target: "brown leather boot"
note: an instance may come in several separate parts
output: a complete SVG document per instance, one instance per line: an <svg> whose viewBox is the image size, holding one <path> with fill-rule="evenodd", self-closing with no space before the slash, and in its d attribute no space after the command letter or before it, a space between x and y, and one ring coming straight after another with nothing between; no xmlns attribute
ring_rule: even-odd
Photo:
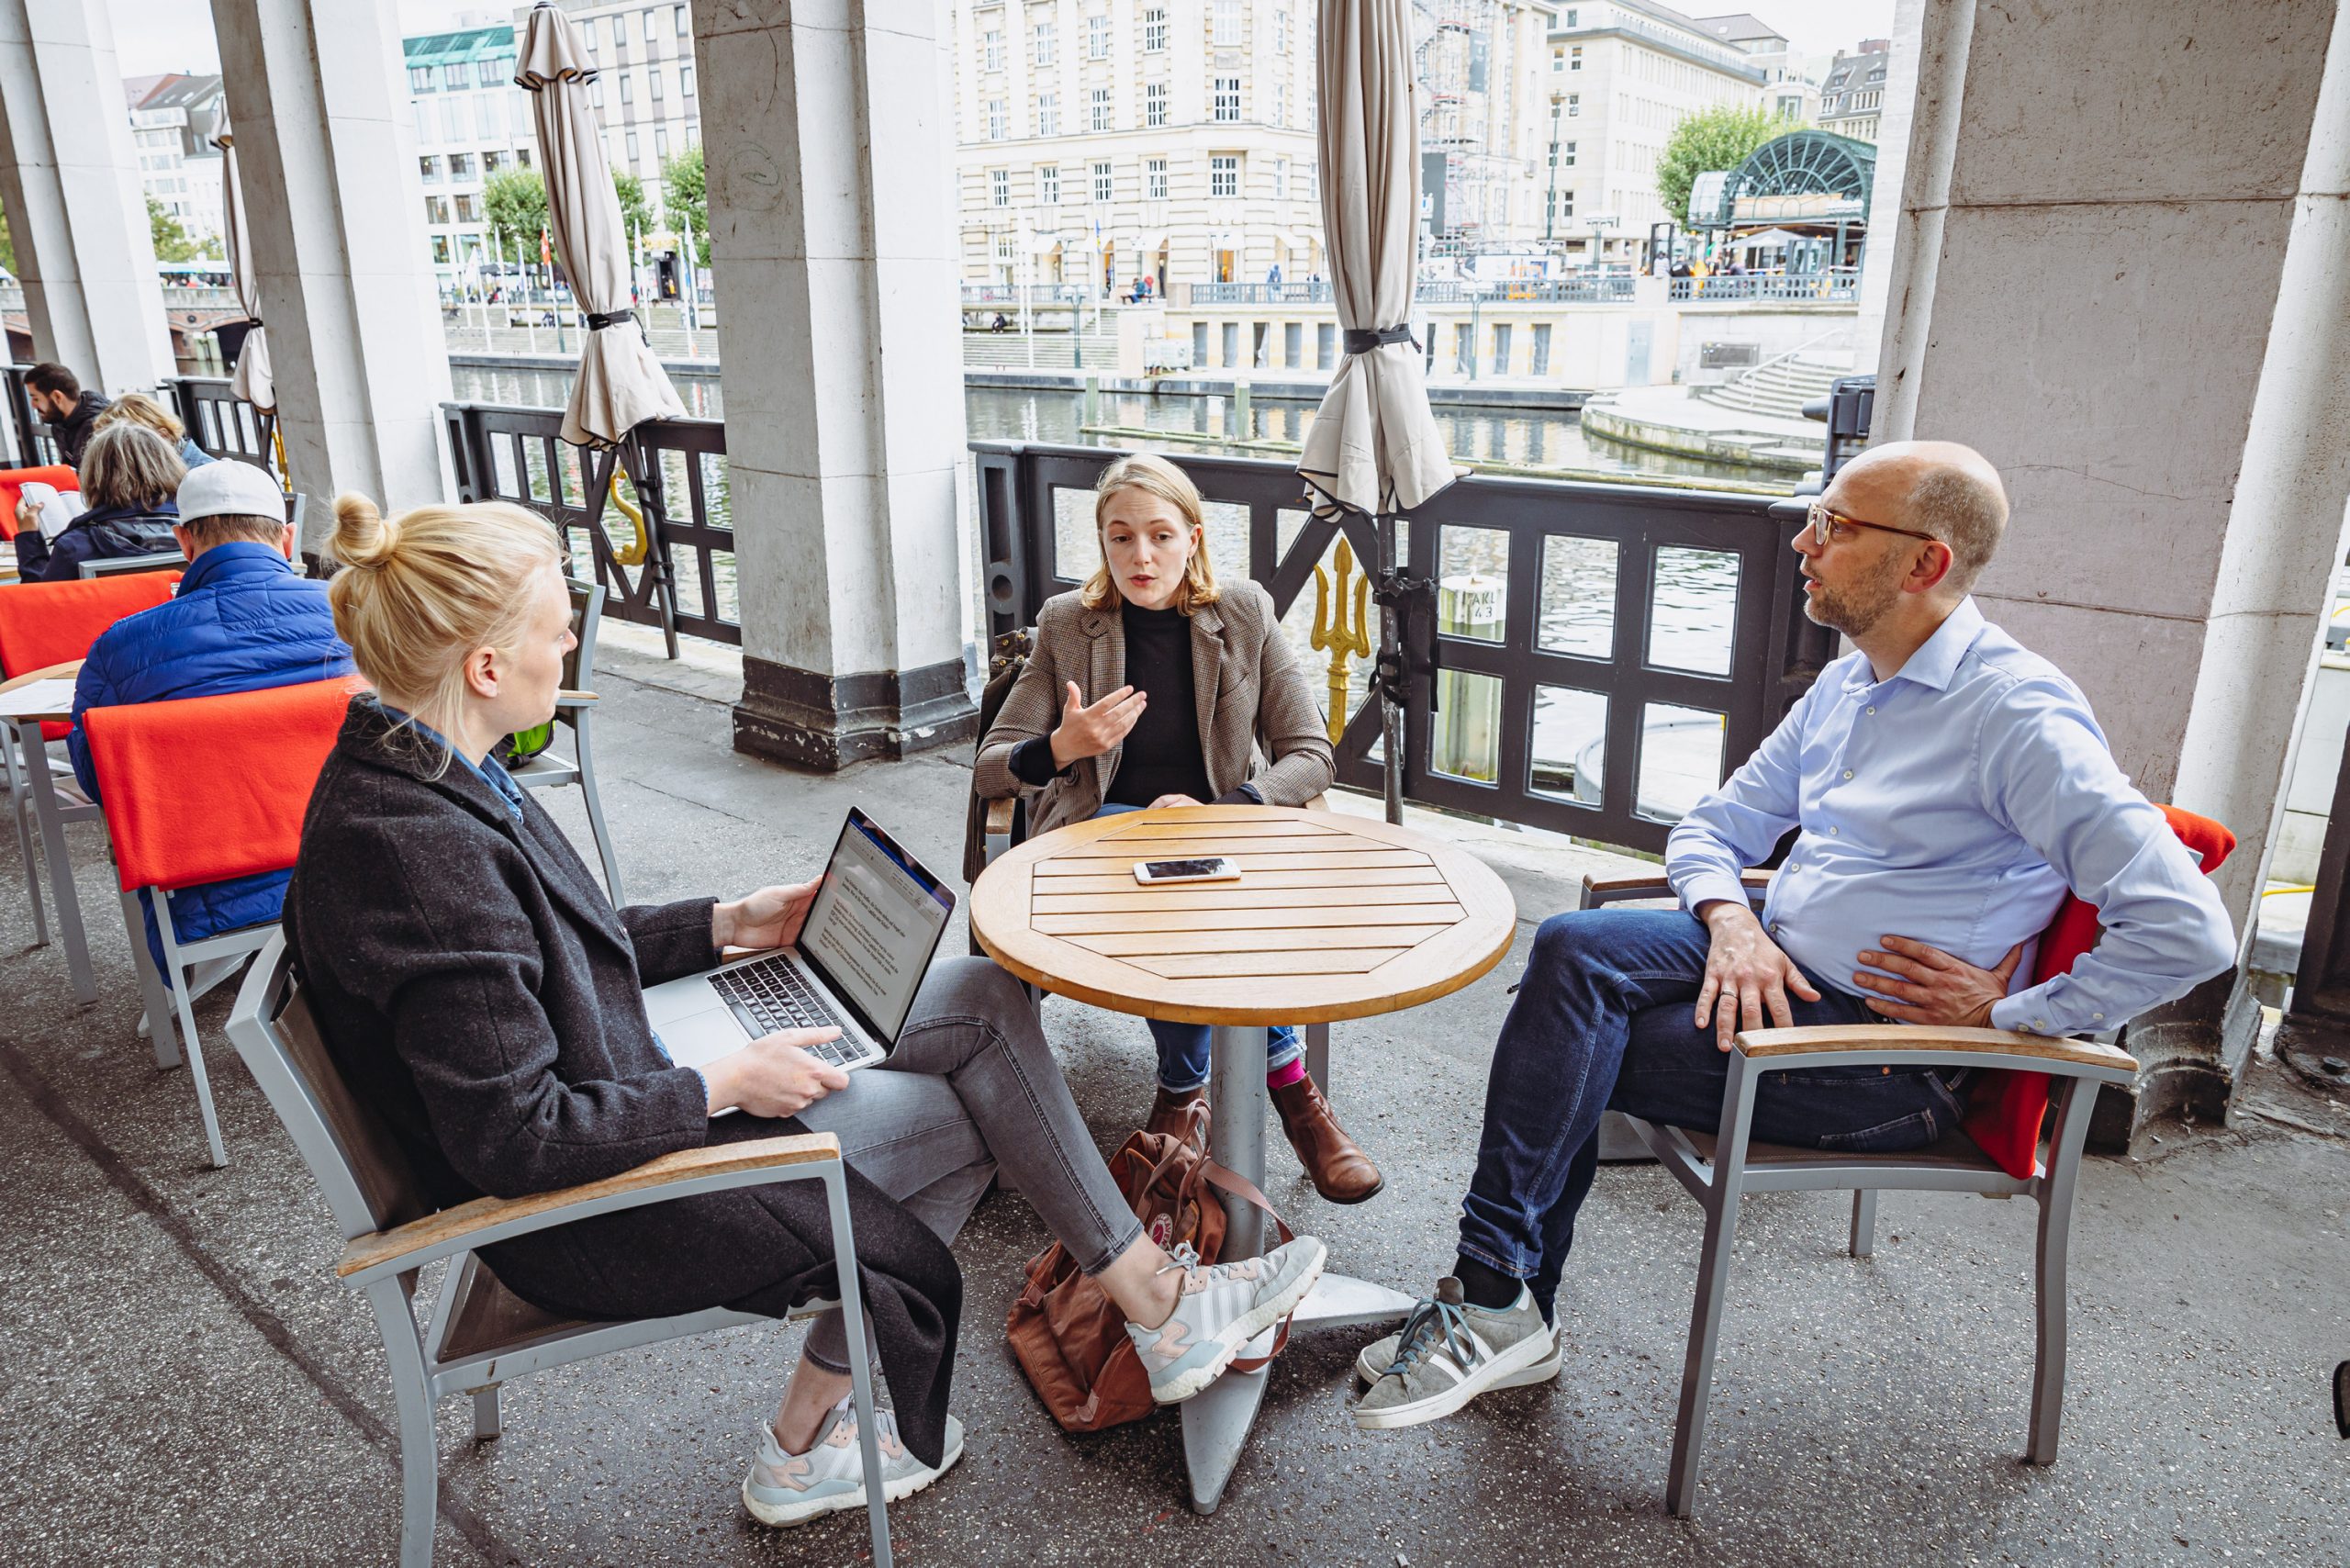
<svg viewBox="0 0 2350 1568"><path fill-rule="evenodd" d="M1291 1146L1323 1199L1348 1205L1367 1200L1382 1190L1384 1181L1377 1168L1336 1121L1325 1098L1310 1076L1302 1076L1293 1083L1270 1091Z"/></svg>
<svg viewBox="0 0 2350 1568"><path fill-rule="evenodd" d="M1196 1104L1205 1108L1207 1094L1204 1087L1180 1093L1172 1093L1161 1087L1156 1090L1152 1105L1142 1130L1147 1133L1182 1137L1189 1131L1192 1106ZM1204 1141L1205 1132L1203 1125L1202 1137Z"/></svg>

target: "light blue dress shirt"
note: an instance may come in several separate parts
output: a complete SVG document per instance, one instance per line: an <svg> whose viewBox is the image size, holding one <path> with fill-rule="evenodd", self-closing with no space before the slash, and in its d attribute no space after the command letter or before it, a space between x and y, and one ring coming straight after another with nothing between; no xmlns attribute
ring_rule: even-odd
<svg viewBox="0 0 2350 1568"><path fill-rule="evenodd" d="M1771 889L1762 919L1779 947L1814 976L1857 995L1858 954L1892 935L1914 938L1986 969L2044 930L2069 887L2099 910L2103 936L2065 975L2031 986L2030 946L1991 1022L1997 1027L2042 1034L2094 1033L2114 1027L2227 969L2235 958L2232 927L2216 890L2164 818L2119 769L2081 692L2064 674L1987 622L1969 597L1894 676L1880 680L1859 652L1830 664L1753 756L1677 824L1667 843L1667 873L1685 909L1717 899L1744 900L1739 873L1761 861L1790 826L1802 830Z"/></svg>

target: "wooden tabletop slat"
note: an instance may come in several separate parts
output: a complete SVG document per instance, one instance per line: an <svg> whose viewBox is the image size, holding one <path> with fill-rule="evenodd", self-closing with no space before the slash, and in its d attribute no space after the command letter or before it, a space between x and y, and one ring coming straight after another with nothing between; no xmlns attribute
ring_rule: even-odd
<svg viewBox="0 0 2350 1568"><path fill-rule="evenodd" d="M1270 940L1284 952L1324 951L1363 947L1368 942L1392 943L1400 950L1442 934L1451 923L1367 928L1356 926L1292 928L1274 934L1248 930L1150 931L1067 935L1067 942L1090 952L1111 957L1149 958L1161 955L1252 952L1264 949Z"/></svg>
<svg viewBox="0 0 2350 1568"><path fill-rule="evenodd" d="M1169 1021L1240 1025L1338 1020L1391 1012L1453 992L1487 972L1510 947L1516 908L1499 877L1468 852L1376 820L1276 808L1172 808L1077 823L1013 849L979 878L969 898L971 930L979 946L1014 974L1067 997L1109 1008ZM1237 881L1151 887L1133 881L1135 860L1226 855L1242 869Z"/></svg>
<svg viewBox="0 0 2350 1568"><path fill-rule="evenodd" d="M1325 902L1350 903L1389 895L1421 897L1410 890L1448 887L1442 873L1432 863L1401 868L1259 871L1235 882L1143 887L1129 872L1055 878L1048 890L1035 893L1037 913L1059 908L1057 901L1066 896L1146 895L1169 902L1169 907L1209 908L1228 907L1223 902L1173 902L1183 900L1221 901L1237 895L1246 902L1293 905Z"/></svg>
<svg viewBox="0 0 2350 1568"><path fill-rule="evenodd" d="M1225 853L1243 873L1243 877L1260 871L1300 870L1339 870L1423 866L1430 863L1427 856L1416 850L1385 847L1353 851L1318 851L1308 853ZM1101 874L1102 858L1063 858L1036 864L1034 870L1039 879Z"/></svg>
<svg viewBox="0 0 2350 1568"><path fill-rule="evenodd" d="M1364 974L1413 950L1408 947L1353 948L1322 951L1275 951L1139 958L1125 960L1132 966L1165 979L1239 979L1299 975Z"/></svg>
<svg viewBox="0 0 2350 1568"><path fill-rule="evenodd" d="M1322 908L1304 915L1295 908L1236 908L1214 912L1212 920L1203 921L1201 912L1138 904L1113 912L1031 915L1031 929L1049 935L1074 936L1115 933L1163 933L1213 929L1235 933L1278 931L1285 935L1306 927L1304 922L1324 922L1348 929L1426 926L1439 930L1465 917L1462 906L1450 902L1417 902L1360 908Z"/></svg>
<svg viewBox="0 0 2350 1568"><path fill-rule="evenodd" d="M1175 841L1113 836L1072 848L1056 860L1133 862L1141 860L1199 857L1202 845L1215 844L1217 853L1232 854L1236 848L1254 856L1290 853L1333 853L1355 851L1391 851L1393 846L1380 840L1344 834L1295 834L1278 835L1263 835L1229 841L1195 838Z"/></svg>

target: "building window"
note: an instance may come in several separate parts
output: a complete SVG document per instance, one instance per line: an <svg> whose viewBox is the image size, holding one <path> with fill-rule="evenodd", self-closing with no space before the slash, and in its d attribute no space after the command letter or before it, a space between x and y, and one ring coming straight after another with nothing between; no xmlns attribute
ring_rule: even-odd
<svg viewBox="0 0 2350 1568"><path fill-rule="evenodd" d="M506 63L500 59L487 59L476 63L476 84L481 86L489 87L498 86L505 76L500 68Z"/></svg>
<svg viewBox="0 0 2350 1568"><path fill-rule="evenodd" d="M452 180L468 180L475 177L476 170L474 154L466 152L451 153L449 162L450 173Z"/></svg>
<svg viewBox="0 0 2350 1568"><path fill-rule="evenodd" d="M1472 374L1474 363L1474 329L1471 323L1460 323L1456 326L1455 369L1458 374L1466 375Z"/></svg>
<svg viewBox="0 0 2350 1568"><path fill-rule="evenodd" d="M1565 98L1565 114L1567 118L1579 118L1580 110L1580 94L1568 94Z"/></svg>
<svg viewBox="0 0 2350 1568"><path fill-rule="evenodd" d="M1336 356L1337 330L1335 323L1324 322L1316 326L1316 368L1326 370L1334 368Z"/></svg>
<svg viewBox="0 0 2350 1568"><path fill-rule="evenodd" d="M1002 169L989 171L990 202L992 207L1001 208L1010 207L1009 171Z"/></svg>
<svg viewBox="0 0 2350 1568"><path fill-rule="evenodd" d="M1210 194L1212 197L1236 197L1238 194L1238 178L1239 158L1237 154L1212 154L1210 160L1211 184Z"/></svg>
<svg viewBox="0 0 2350 1568"><path fill-rule="evenodd" d="M610 19L612 41L617 59L624 60L627 44L625 14L614 14Z"/></svg>
<svg viewBox="0 0 2350 1568"><path fill-rule="evenodd" d="M987 106L987 133L989 140L1001 140L1005 139L1007 129L1006 118L1006 103L1002 100L990 100Z"/></svg>
<svg viewBox="0 0 2350 1568"><path fill-rule="evenodd" d="M1562 27L1568 29L1574 29L1578 25L1577 17L1578 14L1577 9L1570 7L1564 10L1562 14Z"/></svg>
<svg viewBox="0 0 2350 1568"><path fill-rule="evenodd" d="M632 170L640 162L641 152L638 134L632 129L625 133L626 160Z"/></svg>
<svg viewBox="0 0 2350 1568"><path fill-rule="evenodd" d="M1237 77L1216 77L1214 82L1213 118L1216 123L1237 123L1241 118L1241 79Z"/></svg>
<svg viewBox="0 0 2350 1568"><path fill-rule="evenodd" d="M1288 84L1286 81L1277 81L1274 87L1271 123L1277 127L1285 126L1287 122L1287 97Z"/></svg>
<svg viewBox="0 0 2350 1568"><path fill-rule="evenodd" d="M643 14L642 30L648 55L652 52L658 33L657 19L658 12L648 7Z"/></svg>
<svg viewBox="0 0 2350 1568"><path fill-rule="evenodd" d="M1004 65L1002 38L1000 30L990 29L982 34L983 70L991 73L1003 71Z"/></svg>
<svg viewBox="0 0 2350 1568"><path fill-rule="evenodd" d="M451 260L449 239L447 235L433 235L431 239L431 251L432 260L437 263L447 263Z"/></svg>
<svg viewBox="0 0 2350 1568"><path fill-rule="evenodd" d="M1290 16L1286 9L1276 9L1272 16L1273 50L1276 55L1285 55L1289 52Z"/></svg>
<svg viewBox="0 0 2350 1568"><path fill-rule="evenodd" d="M1498 376L1507 375L1513 328L1509 323L1496 323L1493 335L1494 347L1490 374Z"/></svg>
<svg viewBox="0 0 2350 1568"><path fill-rule="evenodd" d="M430 184L439 183L441 177L439 158L434 156L422 156L419 160L422 183Z"/></svg>
<svg viewBox="0 0 2350 1568"><path fill-rule="evenodd" d="M1571 168L1576 166L1577 159L1577 142L1570 140L1557 144L1557 162L1559 166Z"/></svg>
<svg viewBox="0 0 2350 1568"><path fill-rule="evenodd" d="M1146 127L1150 128L1163 128L1167 122L1168 87L1166 83L1152 83L1146 85Z"/></svg>
<svg viewBox="0 0 2350 1568"><path fill-rule="evenodd" d="M1553 221L1571 218L1574 216L1575 192L1571 188L1551 192L1551 209L1550 216Z"/></svg>
<svg viewBox="0 0 2350 1568"><path fill-rule="evenodd" d="M1286 200L1289 193L1289 169L1290 160L1286 157L1276 157L1273 161L1273 196L1276 200Z"/></svg>
<svg viewBox="0 0 2350 1568"><path fill-rule="evenodd" d="M464 88L470 84L465 81L464 67L460 64L452 64L442 67L441 75L442 84L444 90L456 90Z"/></svg>
<svg viewBox="0 0 2350 1568"><path fill-rule="evenodd" d="M1311 201L1316 199L1315 180L1315 166L1310 160L1299 165L1296 174L1296 187L1295 194L1298 199Z"/></svg>
<svg viewBox="0 0 2350 1568"><path fill-rule="evenodd" d="M623 72L618 76L620 102L624 107L633 105L633 73Z"/></svg>
<svg viewBox="0 0 2350 1568"><path fill-rule="evenodd" d="M1091 165L1092 201L1098 205L1108 205L1113 198L1113 164L1108 162L1096 162Z"/></svg>
<svg viewBox="0 0 2350 1568"><path fill-rule="evenodd" d="M1565 56L1563 48L1553 48L1550 57L1550 68L1553 73L1562 73L1564 69Z"/></svg>
<svg viewBox="0 0 2350 1568"><path fill-rule="evenodd" d="M1109 131L1112 128L1112 113L1111 92L1108 88L1097 87L1091 91L1091 129L1097 132Z"/></svg>
<svg viewBox="0 0 2350 1568"><path fill-rule="evenodd" d="M1051 137L1058 134L1058 94L1041 94L1037 99L1037 134L1042 137Z"/></svg>
<svg viewBox="0 0 2350 1568"><path fill-rule="evenodd" d="M1530 353L1529 375L1539 377L1547 375L1552 328L1550 322L1534 323Z"/></svg>
<svg viewBox="0 0 2350 1568"><path fill-rule="evenodd" d="M412 93L426 93L433 90L433 73L431 67L410 67L408 73Z"/></svg>
<svg viewBox="0 0 2350 1568"><path fill-rule="evenodd" d="M664 74L659 69L655 68L649 73L649 95L652 102L656 105L662 102L664 97Z"/></svg>
<svg viewBox="0 0 2350 1568"><path fill-rule="evenodd" d="M1098 60L1109 58L1109 19L1106 15L1097 13L1088 17L1088 58Z"/></svg>
<svg viewBox="0 0 2350 1568"><path fill-rule="evenodd" d="M1583 67L1583 49L1580 46L1572 46L1568 52L1568 69L1571 73L1581 72Z"/></svg>
<svg viewBox="0 0 2350 1568"><path fill-rule="evenodd" d="M679 38L689 38L691 31L689 5L679 4L673 6L674 28L675 35Z"/></svg>
<svg viewBox="0 0 2350 1568"><path fill-rule="evenodd" d="M1144 10L1144 48L1146 52L1162 52L1166 50L1168 30L1165 9L1157 7Z"/></svg>
<svg viewBox="0 0 2350 1568"><path fill-rule="evenodd" d="M425 200L429 224L446 225L450 222L448 198L441 196L427 196Z"/></svg>
<svg viewBox="0 0 2350 1568"><path fill-rule="evenodd" d="M477 197L471 194L460 194L454 197L454 219L460 223L475 223L480 221L480 216Z"/></svg>
<svg viewBox="0 0 2350 1568"><path fill-rule="evenodd" d="M1242 19L1240 0L1214 0L1212 42L1217 47L1238 47L1242 42Z"/></svg>
<svg viewBox="0 0 2350 1568"><path fill-rule="evenodd" d="M1039 66L1050 66L1054 63L1055 43L1055 24L1047 21L1037 24L1033 29L1033 49L1035 63Z"/></svg>
<svg viewBox="0 0 2350 1568"><path fill-rule="evenodd" d="M1145 162L1145 199L1164 200L1168 196L1167 160L1161 157L1147 159Z"/></svg>
<svg viewBox="0 0 2350 1568"><path fill-rule="evenodd" d="M1059 203L1059 171L1057 165L1042 165L1037 168L1037 185L1039 204L1046 207L1057 207Z"/></svg>
<svg viewBox="0 0 2350 1568"><path fill-rule="evenodd" d="M690 100L695 95L694 67L688 62L679 66L680 94L682 97Z"/></svg>
<svg viewBox="0 0 2350 1568"><path fill-rule="evenodd" d="M670 150L668 132L666 126L657 126L654 131L655 158L664 161L668 158Z"/></svg>

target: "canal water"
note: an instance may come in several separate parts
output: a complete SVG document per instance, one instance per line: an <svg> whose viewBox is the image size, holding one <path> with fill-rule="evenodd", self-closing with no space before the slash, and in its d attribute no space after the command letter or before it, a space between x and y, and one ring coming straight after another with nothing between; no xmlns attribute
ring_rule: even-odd
<svg viewBox="0 0 2350 1568"><path fill-rule="evenodd" d="M1572 412L1454 409L1437 410L1455 456L1604 473L1750 479L1752 476L1584 437ZM1653 582L1648 663L1708 674L1729 673L1739 562L1729 553L1670 548L1660 553ZM1561 535L1546 543L1538 611L1539 643L1548 649L1605 660L1614 653L1617 561L1613 542ZM1571 802L1595 804L1606 768L1606 694L1545 685L1536 694L1532 789ZM1722 717L1716 713L1651 704L1643 714L1638 798L1644 813L1675 818L1721 775ZM1506 535L1496 530L1447 526L1439 542L1440 619L1450 634L1497 639L1507 584ZM1491 782L1498 772L1500 683L1488 676L1445 672L1431 766L1460 777ZM1080 393L974 387L966 393L969 437L1087 445ZM1104 393L1099 408L1102 424L1223 436L1237 412L1229 398ZM456 366L453 372L459 398L518 406L558 407L569 393L568 375ZM1081 579L1099 563L1088 492L1056 491L1055 547L1059 574ZM1313 649L1317 596L1304 592L1283 618L1284 628L1319 690L1336 686L1331 653ZM1247 509L1211 502L1206 521L1210 557L1229 571L1248 562ZM1253 398L1251 431L1258 439L1299 440L1315 411L1311 403ZM677 376L674 383L690 415L722 417L720 387L714 377ZM706 458L703 480L713 523L729 522L723 458ZM1349 647L1342 660L1348 712L1365 700L1371 660ZM733 559L711 561L721 616L735 614ZM681 600L700 611L698 563L678 560ZM1280 513L1277 538L1284 552L1306 519L1303 510ZM1179 461L1186 451L1231 452L1223 442L1184 442L1167 447ZM683 468L671 476L671 494L683 498ZM1360 631L1376 642L1375 611ZM1336 546L1322 564L1336 575ZM973 571L974 622L980 587ZM1351 616L1352 588L1340 608Z"/></svg>

